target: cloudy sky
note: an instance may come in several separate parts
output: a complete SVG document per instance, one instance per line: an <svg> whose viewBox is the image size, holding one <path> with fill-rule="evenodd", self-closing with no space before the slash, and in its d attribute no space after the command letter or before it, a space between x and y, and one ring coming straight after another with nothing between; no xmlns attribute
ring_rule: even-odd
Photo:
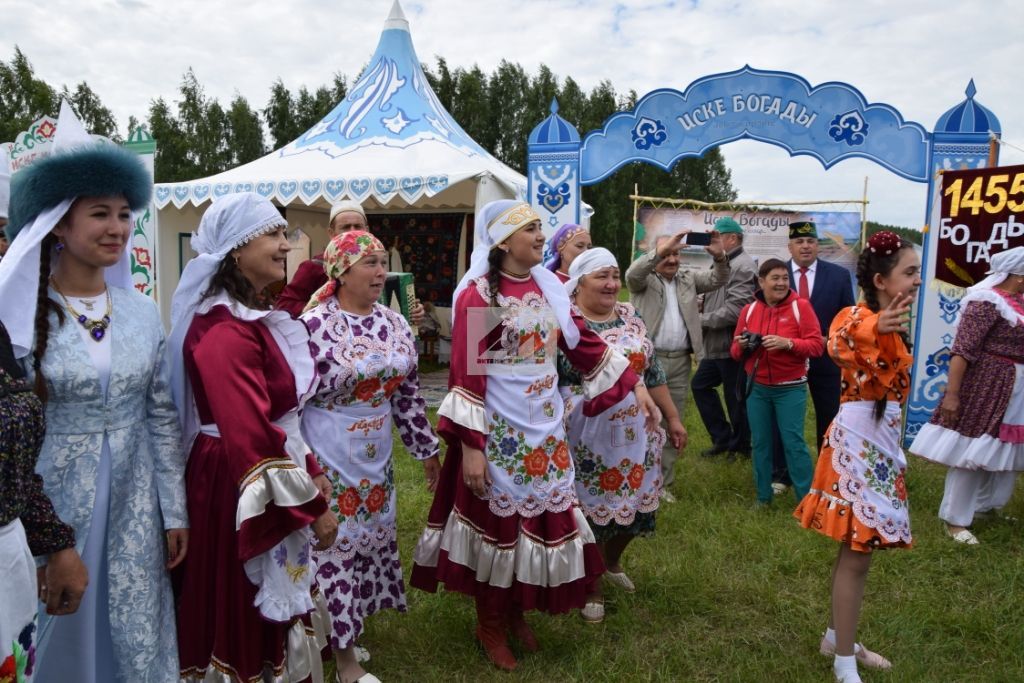
<svg viewBox="0 0 1024 683"><path fill-rule="evenodd" d="M856 86L870 102L885 102L930 130L941 113L961 101L969 78L976 79L977 99L1000 117L1005 140L1024 149L1024 108L1020 107L1020 80L1012 74L1024 60L1024 3L1014 0L951 2L944 0L862 0L858 2L770 0L664 2L633 0L518 0L509 3L486 0L403 1L420 61L430 63L442 55L451 67L479 65L489 73L503 57L532 71L543 62L560 76L570 75L587 90L607 77L619 92L669 87L681 90L701 76L750 66L797 73L813 85L837 80ZM354 76L370 57L393 0L170 0L50 0L44 3L0 0L0 60L9 61L17 44L32 62L38 76L55 85L87 81L124 126L130 114L144 119L151 98L175 98L182 74L191 66L209 94L226 103L237 91L259 108L268 100L270 84L279 77L291 89L328 83L335 72ZM742 200L858 199L869 176L869 219L915 227L924 223L924 185L905 181L865 160L847 160L826 173L817 161L804 157L792 158L775 146L745 141L722 148ZM1002 164L1024 164L1024 152L1002 146Z"/></svg>

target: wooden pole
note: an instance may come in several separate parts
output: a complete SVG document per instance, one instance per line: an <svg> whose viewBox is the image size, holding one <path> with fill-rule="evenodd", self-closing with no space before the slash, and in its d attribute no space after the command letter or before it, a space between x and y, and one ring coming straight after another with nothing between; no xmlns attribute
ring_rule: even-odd
<svg viewBox="0 0 1024 683"><path fill-rule="evenodd" d="M865 175L864 184L862 206L862 222L861 245L862 250L866 244L867 236L867 216L868 194L868 184L869 178Z"/></svg>
<svg viewBox="0 0 1024 683"><path fill-rule="evenodd" d="M990 131L989 148L987 163L987 167L991 168L997 166L998 148L998 138L994 132Z"/></svg>

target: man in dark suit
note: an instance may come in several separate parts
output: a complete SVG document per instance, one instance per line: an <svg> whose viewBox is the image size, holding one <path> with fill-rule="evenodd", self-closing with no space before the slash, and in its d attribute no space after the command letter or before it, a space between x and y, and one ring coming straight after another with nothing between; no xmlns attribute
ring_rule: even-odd
<svg viewBox="0 0 1024 683"><path fill-rule="evenodd" d="M797 221L789 224L789 250L792 258L787 262L791 285L800 297L809 299L820 323L823 338L827 338L832 321L839 311L855 304L851 275L848 270L818 258L819 247L816 226L812 221ZM838 411L840 399L840 371L828 355L827 351L820 357L810 359L808 384L816 416L817 447L820 452L826 430ZM780 446L777 442L775 450L775 466L774 487L778 493L790 484Z"/></svg>

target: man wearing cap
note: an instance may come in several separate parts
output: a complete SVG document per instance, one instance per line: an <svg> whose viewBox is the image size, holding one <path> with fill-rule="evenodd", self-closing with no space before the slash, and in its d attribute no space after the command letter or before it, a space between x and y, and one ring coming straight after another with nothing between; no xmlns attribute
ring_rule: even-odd
<svg viewBox="0 0 1024 683"><path fill-rule="evenodd" d="M819 242L815 223L807 219L789 223L789 250L792 258L787 262L792 287L801 298L809 299L821 326L822 335L826 342L831 322L841 310L855 304L852 280L848 270L818 258ZM808 384L815 411L816 421L817 449L821 449L825 433L838 411L840 395L840 370L826 353L809 361ZM777 493L783 491L790 483L780 443L778 440L774 450L774 488Z"/></svg>
<svg viewBox="0 0 1024 683"><path fill-rule="evenodd" d="M715 260L714 267L706 272L680 268L679 252L688 230L672 236L660 235L651 250L631 264L625 275L631 302L646 324L648 334L654 345L657 357L667 376L669 392L682 418L689 389L692 353L700 360L703 353L701 319L696 295L719 289L729 280L730 264L718 233L712 231L711 244L704 248ZM669 488L674 481L674 467L679 451L667 443L662 452L663 498L667 503L675 500Z"/></svg>
<svg viewBox="0 0 1024 683"><path fill-rule="evenodd" d="M711 447L702 452L701 456L710 457L728 452L750 456L750 434L746 416L745 402L737 396L738 378L746 378L741 371L742 364L731 357L730 348L739 313L743 306L753 300L757 285L757 266L752 257L743 250L743 229L733 218L725 217L717 220L714 227L720 235L730 266L729 279L725 286L705 294L701 320L704 354L691 381L694 401L711 440ZM719 385L723 386L726 411L716 390Z"/></svg>
<svg viewBox="0 0 1024 683"><path fill-rule="evenodd" d="M321 253L299 265L292 279L281 291L275 305L276 309L288 311L292 316L300 315L314 293L327 282L327 276L324 269L323 254ZM355 202L345 201L332 206L329 216L329 222L327 230L329 240L337 235L354 230L368 230L366 215L361 205ZM410 308L410 322L417 326L423 319L425 312L422 304L417 301Z"/></svg>

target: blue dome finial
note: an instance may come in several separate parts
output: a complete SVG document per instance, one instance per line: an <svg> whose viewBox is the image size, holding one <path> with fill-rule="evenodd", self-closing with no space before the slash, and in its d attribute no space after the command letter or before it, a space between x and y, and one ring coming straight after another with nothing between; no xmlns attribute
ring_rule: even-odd
<svg viewBox="0 0 1024 683"><path fill-rule="evenodd" d="M934 131L942 133L1001 133L1001 126L996 116L989 110L974 99L978 91L972 77L964 90L966 99L949 110L937 121Z"/></svg>
<svg viewBox="0 0 1024 683"><path fill-rule="evenodd" d="M551 114L557 114L559 107L557 100L557 98L553 98L550 105L549 110Z"/></svg>

